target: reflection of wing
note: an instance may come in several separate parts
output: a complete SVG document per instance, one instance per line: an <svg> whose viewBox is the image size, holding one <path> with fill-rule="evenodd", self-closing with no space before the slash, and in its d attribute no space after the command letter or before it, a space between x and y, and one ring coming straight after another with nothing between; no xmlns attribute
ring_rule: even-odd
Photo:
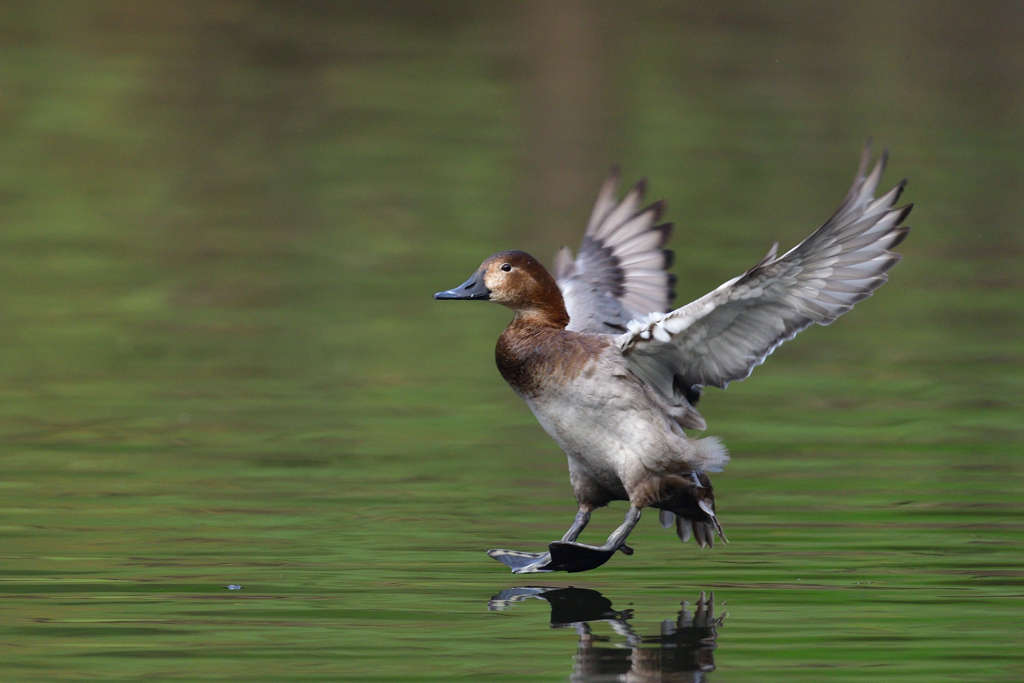
<svg viewBox="0 0 1024 683"><path fill-rule="evenodd" d="M869 175L865 175L870 159L870 148L865 149L854 185L833 216L813 234L780 258L775 257L775 247L753 268L692 303L666 314L653 314L628 324L629 332L617 338L634 372L661 394L678 405L682 400L698 398L700 386L709 385L725 388L730 381L745 379L776 347L813 323L828 325L887 280L886 271L902 258L888 250L900 243L910 229L900 225L913 205L893 209L906 181L876 200L873 195L885 166L885 153Z"/></svg>
<svg viewBox="0 0 1024 683"><path fill-rule="evenodd" d="M569 331L621 334L627 322L652 312L661 312L669 309L675 295L672 289L674 277L664 271L671 263L672 252L662 248L671 231L671 224L656 225L664 208L662 201L640 210L647 184L642 179L619 203L614 200L620 175L614 168L599 193L578 255L574 262L569 247L563 247L556 256L555 275L570 317Z"/></svg>

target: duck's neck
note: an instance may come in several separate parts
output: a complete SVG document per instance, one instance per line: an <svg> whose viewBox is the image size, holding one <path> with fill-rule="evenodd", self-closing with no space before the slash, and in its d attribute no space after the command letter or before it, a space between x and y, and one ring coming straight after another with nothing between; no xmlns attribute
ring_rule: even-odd
<svg viewBox="0 0 1024 683"><path fill-rule="evenodd" d="M569 323L570 319L563 303L559 301L556 305L548 304L537 306L515 309L515 316L509 326L511 328L525 329L532 328L544 328L565 329Z"/></svg>

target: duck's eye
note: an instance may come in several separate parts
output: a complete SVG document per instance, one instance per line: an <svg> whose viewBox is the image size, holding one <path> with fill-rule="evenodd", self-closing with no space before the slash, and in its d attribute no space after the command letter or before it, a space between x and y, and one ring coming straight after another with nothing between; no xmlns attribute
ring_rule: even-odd
<svg viewBox="0 0 1024 683"><path fill-rule="evenodd" d="M505 263L501 265L501 270L507 272L511 271L512 267L510 263Z"/></svg>

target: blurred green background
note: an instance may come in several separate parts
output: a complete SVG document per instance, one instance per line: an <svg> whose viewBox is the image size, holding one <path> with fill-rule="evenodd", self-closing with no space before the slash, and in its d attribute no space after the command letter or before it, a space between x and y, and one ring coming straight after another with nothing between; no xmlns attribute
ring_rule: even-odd
<svg viewBox="0 0 1024 683"><path fill-rule="evenodd" d="M647 633L705 589L726 605L711 681L1018 681L1024 670L1024 455L1024 325L1024 6L1019 2L460 2L267 0L56 2L0 2L0 674L2 680L566 680L578 665L576 632L549 629L547 607L537 601L490 613L489 597L523 583L597 589ZM747 381L707 393L700 410L734 456L715 484L730 545L700 552L646 518L630 540L638 551L587 574L516 577L482 553L492 546L534 550L562 534L575 509L562 454L496 372L491 348L510 315L498 306L433 302L431 293L461 283L487 254L521 247L548 263L558 245L577 245L598 185L612 163L622 163L627 181L649 174L651 199L667 198L682 304L754 264L775 240L786 250L827 218L848 188L866 138L893 151L885 187L908 175L912 230L888 284L833 326L809 330L780 350ZM621 504L598 514L587 538L602 538L621 518ZM624 641L599 623L608 648Z"/></svg>

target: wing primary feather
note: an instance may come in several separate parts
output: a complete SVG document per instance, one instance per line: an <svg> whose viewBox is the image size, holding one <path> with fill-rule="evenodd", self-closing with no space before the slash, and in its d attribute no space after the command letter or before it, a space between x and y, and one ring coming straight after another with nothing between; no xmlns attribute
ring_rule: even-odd
<svg viewBox="0 0 1024 683"><path fill-rule="evenodd" d="M633 371L668 400L693 404L700 398L699 387L707 385L722 387L745 378L779 346L813 323L828 325L888 280L887 271L903 258L890 250L903 242L910 229L903 224L914 204L893 208L908 183L905 178L877 199L874 195L889 159L886 149L872 166L871 141L864 148L852 186L832 216L806 239L779 257L776 243L754 267L692 303L665 314L652 314L627 322L628 332L616 339ZM629 280L633 285L650 284L651 276L638 270ZM646 233L623 243L632 246L652 246Z"/></svg>
<svg viewBox="0 0 1024 683"><path fill-rule="evenodd" d="M675 296L674 279L665 272L672 262L672 251L663 248L672 230L671 223L656 224L665 211L665 201L656 201L641 209L641 203L647 189L647 179L641 179L618 201L616 196L620 175L616 166L603 183L591 214L583 241L574 261L570 250L562 249L556 255L554 272L570 317L569 331L616 334L625 329L629 321L652 312L660 312L670 309Z"/></svg>
<svg viewBox="0 0 1024 683"><path fill-rule="evenodd" d="M617 165L613 165L599 192L589 220L585 235L592 235L615 205L615 196L621 175L621 168Z"/></svg>
<svg viewBox="0 0 1024 683"><path fill-rule="evenodd" d="M607 213L595 230L594 235L599 239L604 239L627 220L637 214L641 203L646 193L647 179L642 177L622 200Z"/></svg>
<svg viewBox="0 0 1024 683"><path fill-rule="evenodd" d="M556 254L554 268L556 280L559 280L571 276L575 269L574 267L572 251L568 246L563 245Z"/></svg>

